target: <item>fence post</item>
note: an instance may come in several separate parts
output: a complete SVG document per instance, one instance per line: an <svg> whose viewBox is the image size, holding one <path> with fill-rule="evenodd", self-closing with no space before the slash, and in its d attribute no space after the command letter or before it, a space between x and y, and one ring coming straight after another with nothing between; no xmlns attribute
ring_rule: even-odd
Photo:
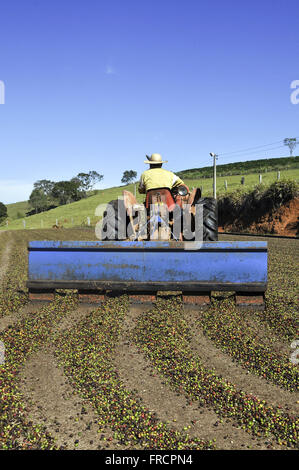
<svg viewBox="0 0 299 470"><path fill-rule="evenodd" d="M278 171L277 174L277 180L280 180L280 171Z"/></svg>
<svg viewBox="0 0 299 470"><path fill-rule="evenodd" d="M27 221L23 220L23 224L24 230L26 227L26 222Z"/></svg>
<svg viewBox="0 0 299 470"><path fill-rule="evenodd" d="M227 180L224 181L225 190L227 191L227 185L228 187L227 183Z"/></svg>
<svg viewBox="0 0 299 470"><path fill-rule="evenodd" d="M87 217L87 223L89 227L90 225L90 217Z"/></svg>
<svg viewBox="0 0 299 470"><path fill-rule="evenodd" d="M259 183L262 183L262 176L263 175L259 174Z"/></svg>

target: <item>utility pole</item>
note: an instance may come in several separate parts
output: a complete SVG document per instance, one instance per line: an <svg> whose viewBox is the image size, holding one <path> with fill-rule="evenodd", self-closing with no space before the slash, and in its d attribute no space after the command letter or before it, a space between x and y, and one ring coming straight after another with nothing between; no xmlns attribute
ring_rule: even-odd
<svg viewBox="0 0 299 470"><path fill-rule="evenodd" d="M218 159L218 155L211 152L210 155L212 158L213 156L213 168L214 166L213 173L213 196L215 200L216 198L216 160Z"/></svg>

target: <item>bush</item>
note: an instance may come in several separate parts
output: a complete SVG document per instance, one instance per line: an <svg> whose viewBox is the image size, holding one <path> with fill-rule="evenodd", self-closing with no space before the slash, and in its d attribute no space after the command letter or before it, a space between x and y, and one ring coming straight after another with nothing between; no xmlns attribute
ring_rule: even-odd
<svg viewBox="0 0 299 470"><path fill-rule="evenodd" d="M6 205L4 205L1 201L0 203L0 223L4 221L7 217L8 216L7 212L7 208Z"/></svg>
<svg viewBox="0 0 299 470"><path fill-rule="evenodd" d="M270 185L265 193L264 197L270 199L273 203L273 207L277 208L281 206L282 204L287 202L297 196L299 192L299 186L297 182L293 180L279 180Z"/></svg>

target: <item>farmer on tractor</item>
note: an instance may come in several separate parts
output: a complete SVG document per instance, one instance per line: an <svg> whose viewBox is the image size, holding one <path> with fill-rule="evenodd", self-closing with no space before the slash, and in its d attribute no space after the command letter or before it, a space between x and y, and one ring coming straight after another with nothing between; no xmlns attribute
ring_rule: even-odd
<svg viewBox="0 0 299 470"><path fill-rule="evenodd" d="M142 173L140 180L138 189L139 193L144 194L151 190L159 188L167 188L170 190L178 186L185 186L183 181L177 176L173 172L163 169L162 166L163 163L167 163L167 161L163 161L161 155L157 153L153 153L150 157L146 155L147 159L144 163L149 164L150 168Z"/></svg>
<svg viewBox="0 0 299 470"><path fill-rule="evenodd" d="M142 173L138 189L140 194L145 194L145 199L143 203L138 203L135 196L127 190L123 190L123 199L119 198L110 202L103 214L103 221L101 231L101 240L135 240L154 239L183 241L184 240L193 240L199 231L197 221L202 219L202 240L207 241L216 241L218 237L217 212L217 204L215 198L202 198L200 188L195 188L190 192L188 187L176 174L161 167L164 162L160 154L154 153L150 157L146 155L145 163L150 165L150 168Z"/></svg>

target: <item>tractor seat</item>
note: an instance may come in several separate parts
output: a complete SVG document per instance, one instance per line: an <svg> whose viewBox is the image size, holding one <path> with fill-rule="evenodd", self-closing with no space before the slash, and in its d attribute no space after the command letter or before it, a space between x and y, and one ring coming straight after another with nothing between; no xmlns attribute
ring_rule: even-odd
<svg viewBox="0 0 299 470"><path fill-rule="evenodd" d="M168 209L168 211L173 211L176 204L169 188L164 187L162 188L156 188L148 191L146 195L146 209L149 209L151 204L156 204L163 203L167 205Z"/></svg>

